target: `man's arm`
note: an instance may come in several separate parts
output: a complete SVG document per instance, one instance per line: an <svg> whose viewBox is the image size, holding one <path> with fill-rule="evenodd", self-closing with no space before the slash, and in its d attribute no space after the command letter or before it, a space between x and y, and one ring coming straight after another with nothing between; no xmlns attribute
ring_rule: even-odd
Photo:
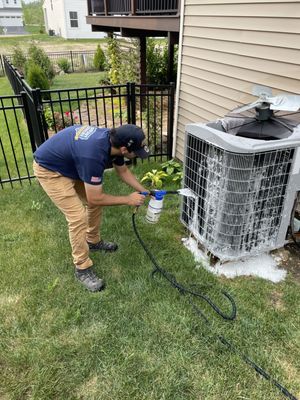
<svg viewBox="0 0 300 400"><path fill-rule="evenodd" d="M126 165L118 166L119 165L114 165L114 167L116 171L121 179L121 180L134 189L139 192L150 192L144 186L140 184L140 183L131 172L127 167Z"/></svg>
<svg viewBox="0 0 300 400"><path fill-rule="evenodd" d="M93 185L86 183L84 183L88 204L93 207L96 206L109 206L118 205L139 206L144 203L145 197L139 193L135 192L130 194L127 196L115 196L104 193L102 189L102 185Z"/></svg>

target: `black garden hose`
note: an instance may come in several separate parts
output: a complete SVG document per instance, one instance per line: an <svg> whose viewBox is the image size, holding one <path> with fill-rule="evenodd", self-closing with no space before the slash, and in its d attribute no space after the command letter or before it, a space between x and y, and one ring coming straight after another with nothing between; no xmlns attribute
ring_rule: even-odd
<svg viewBox="0 0 300 400"><path fill-rule="evenodd" d="M186 287L177 282L176 277L164 269L159 265L141 237L137 229L135 219L136 211L132 215L132 219L133 229L138 240L153 264L154 268L152 272L152 276L159 273L174 287L178 290L181 295L189 295L189 302L198 316L199 316L205 321L211 332L214 338L221 342L229 350L233 353L239 355L241 359L254 369L257 373L277 387L284 396L291 400L299 400L293 395L283 386L263 369L259 366L224 337L224 336L216 334L213 330L211 324L200 308L193 303L193 297L200 298L208 303L218 315L227 320L235 320L237 311L236 304L230 294L223 290L220 291L227 299L231 305L231 310L230 314L225 314L219 307L215 305L213 301L199 290L197 292L195 285L188 287Z"/></svg>

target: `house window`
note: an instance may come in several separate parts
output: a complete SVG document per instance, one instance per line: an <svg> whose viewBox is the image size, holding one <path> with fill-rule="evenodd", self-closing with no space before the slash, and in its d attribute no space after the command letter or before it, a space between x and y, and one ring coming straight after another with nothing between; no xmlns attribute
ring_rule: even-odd
<svg viewBox="0 0 300 400"><path fill-rule="evenodd" d="M74 28L77 28L78 26L78 14L79 13L70 11L69 13L70 19L70 26Z"/></svg>

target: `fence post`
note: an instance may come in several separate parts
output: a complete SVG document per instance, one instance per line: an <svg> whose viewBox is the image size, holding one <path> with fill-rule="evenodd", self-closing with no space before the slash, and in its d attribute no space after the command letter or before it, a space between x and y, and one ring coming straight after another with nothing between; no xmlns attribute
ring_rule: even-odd
<svg viewBox="0 0 300 400"><path fill-rule="evenodd" d="M172 159L173 142L173 138L174 118L174 103L175 89L175 85L172 81L170 84L169 91L169 99L170 97L168 112L168 118L167 139L167 155L168 159Z"/></svg>
<svg viewBox="0 0 300 400"><path fill-rule="evenodd" d="M32 97L32 109L30 113L32 117L33 135L34 135L35 141L37 147L41 145L47 138L46 138L44 133L42 120L43 108L42 99L40 89L32 89L31 93Z"/></svg>
<svg viewBox="0 0 300 400"><path fill-rule="evenodd" d="M130 91L131 85L128 81L126 84L126 96L127 114L127 124L131 124L131 100Z"/></svg>
<svg viewBox="0 0 300 400"><path fill-rule="evenodd" d="M5 72L3 60L3 56L1 54L0 56L1 64L1 68L3 75L4 76L5 76ZM2 77L2 74L1 75Z"/></svg>
<svg viewBox="0 0 300 400"><path fill-rule="evenodd" d="M72 68L72 72L74 72L74 67L73 58L73 54L71 50L70 52L71 64Z"/></svg>
<svg viewBox="0 0 300 400"><path fill-rule="evenodd" d="M136 96L135 83L133 82L134 83L130 83L130 94L131 102L130 100L131 106L131 124L136 124Z"/></svg>
<svg viewBox="0 0 300 400"><path fill-rule="evenodd" d="M21 95L23 107L24 107L24 111L23 115L25 116L27 126L30 140L32 151L34 153L37 147L35 143L34 131L33 129L28 102L28 95L25 91L21 91L20 95Z"/></svg>

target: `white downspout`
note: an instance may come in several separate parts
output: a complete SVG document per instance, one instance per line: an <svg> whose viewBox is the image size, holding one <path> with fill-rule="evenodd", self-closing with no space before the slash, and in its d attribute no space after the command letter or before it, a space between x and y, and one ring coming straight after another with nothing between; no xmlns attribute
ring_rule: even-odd
<svg viewBox="0 0 300 400"><path fill-rule="evenodd" d="M185 0L181 0L180 7L180 20L179 43L178 53L177 74L176 91L175 102L174 119L173 136L173 140L172 157L175 157L177 140L177 133L178 119L179 99L180 85L181 81L182 51L183 33L184 23L184 16Z"/></svg>

